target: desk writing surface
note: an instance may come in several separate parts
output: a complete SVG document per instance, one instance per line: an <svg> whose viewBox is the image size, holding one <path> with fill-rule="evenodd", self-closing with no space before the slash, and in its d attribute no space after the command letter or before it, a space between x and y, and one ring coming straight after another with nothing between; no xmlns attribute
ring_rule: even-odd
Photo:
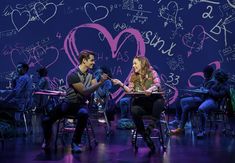
<svg viewBox="0 0 235 163"><path fill-rule="evenodd" d="M140 91L136 92L126 92L127 95L145 95L145 92L143 91ZM160 95L164 94L164 92L159 92L155 91L157 92L152 92L151 95L155 95L159 94Z"/></svg>
<svg viewBox="0 0 235 163"><path fill-rule="evenodd" d="M34 93L34 94L39 95L43 95L56 96L64 96L67 94L65 92L59 91L51 91L53 92L45 91L37 91L35 92Z"/></svg>
<svg viewBox="0 0 235 163"><path fill-rule="evenodd" d="M182 91L194 93L205 94L206 94L210 91L207 89L181 89Z"/></svg>

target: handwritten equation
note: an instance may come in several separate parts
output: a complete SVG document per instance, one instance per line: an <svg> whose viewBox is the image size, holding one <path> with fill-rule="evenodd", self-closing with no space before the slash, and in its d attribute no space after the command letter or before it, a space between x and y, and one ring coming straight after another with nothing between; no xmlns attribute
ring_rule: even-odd
<svg viewBox="0 0 235 163"><path fill-rule="evenodd" d="M157 32L149 31L142 31L141 33L143 38L146 45L150 45L152 47L156 48L163 54L165 54L169 56L173 56L175 54L174 51L176 44L177 43L171 42L171 43L170 47L165 47L167 46L166 44L166 40L168 39L162 38L161 37Z"/></svg>
<svg viewBox="0 0 235 163"><path fill-rule="evenodd" d="M188 9L189 9L195 5L199 3L203 3L216 4L217 5L221 3L217 1L207 0L188 0L190 1L188 5Z"/></svg>
<svg viewBox="0 0 235 163"><path fill-rule="evenodd" d="M232 15L232 16L235 15L235 9L234 11L235 8L230 5L226 3L227 4L224 4L220 6L219 5L219 9L221 13L221 17L226 17Z"/></svg>
<svg viewBox="0 0 235 163"><path fill-rule="evenodd" d="M13 29L12 30L8 30L2 31L0 33L0 39L8 37L10 37L17 34L19 32L17 30Z"/></svg>
<svg viewBox="0 0 235 163"><path fill-rule="evenodd" d="M221 58L221 62L229 62L227 63L232 62L234 62L235 60L235 44L231 45L233 46L229 46L223 49L218 51Z"/></svg>
<svg viewBox="0 0 235 163"><path fill-rule="evenodd" d="M130 11L127 14L128 17L131 17L130 23L138 23L143 24L147 21L149 17L146 15L148 15L152 13L151 11L147 11L143 9L143 4L142 4L137 0L136 1L132 0L124 0L123 3L122 9L125 10Z"/></svg>

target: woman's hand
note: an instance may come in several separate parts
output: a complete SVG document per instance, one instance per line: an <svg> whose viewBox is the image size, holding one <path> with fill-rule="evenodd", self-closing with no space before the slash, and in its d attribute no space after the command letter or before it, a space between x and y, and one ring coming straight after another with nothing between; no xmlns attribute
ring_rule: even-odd
<svg viewBox="0 0 235 163"><path fill-rule="evenodd" d="M146 96L150 96L152 93L153 92L149 90L145 90L144 92Z"/></svg>
<svg viewBox="0 0 235 163"><path fill-rule="evenodd" d="M112 81L114 85L118 85L123 88L125 92L131 92L132 90L132 88L130 88L123 83L118 79L114 79L110 80Z"/></svg>

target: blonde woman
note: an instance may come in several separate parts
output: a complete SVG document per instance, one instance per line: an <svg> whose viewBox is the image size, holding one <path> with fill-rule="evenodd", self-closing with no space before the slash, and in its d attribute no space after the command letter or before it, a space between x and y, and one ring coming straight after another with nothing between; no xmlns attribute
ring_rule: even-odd
<svg viewBox="0 0 235 163"><path fill-rule="evenodd" d="M115 85L119 85L121 87L127 92L142 92L146 95L134 98L132 103L131 110L133 120L137 128L138 133L140 133L150 149L152 153L153 152L155 151L155 147L153 142L150 137L151 130L150 128L146 129L145 129L143 121L142 116L146 115L150 115L156 118L157 122L160 118L160 115L164 108L164 100L161 94L152 94L152 92L156 91L161 90L160 80L158 75L157 73L152 67L149 62L147 58L142 56L136 56L133 60L133 70L130 76L129 83L128 87L118 79L114 79L112 80Z"/></svg>

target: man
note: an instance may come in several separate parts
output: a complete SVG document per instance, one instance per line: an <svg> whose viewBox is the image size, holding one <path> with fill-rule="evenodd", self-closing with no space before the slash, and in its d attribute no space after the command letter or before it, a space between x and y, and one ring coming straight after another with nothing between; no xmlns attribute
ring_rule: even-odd
<svg viewBox="0 0 235 163"><path fill-rule="evenodd" d="M17 77L14 78L13 85L13 89L8 92L10 92L7 96L3 101L0 101L0 105L2 111L3 110L11 111L15 112L15 120L20 120L20 111L22 111L27 107L30 105L32 93L32 80L27 72L28 72L29 66L25 63L19 63L16 68L17 73Z"/></svg>
<svg viewBox="0 0 235 163"><path fill-rule="evenodd" d="M85 128L87 124L88 115L87 106L86 102L88 97L104 83L108 76L105 74L102 75L100 80L101 81L97 82L93 75L89 71L89 69L92 69L95 63L94 52L86 50L83 50L79 56L79 66L69 71L66 78L66 86L67 86L65 102L64 102L59 105L55 107L51 114L50 114L44 119L42 124L44 132L45 144L44 149L49 149L51 140L52 132L52 124L57 120L62 118L67 115L72 115L77 117L77 123L72 142L71 146L73 152L78 153L82 152L80 144L82 135Z"/></svg>

